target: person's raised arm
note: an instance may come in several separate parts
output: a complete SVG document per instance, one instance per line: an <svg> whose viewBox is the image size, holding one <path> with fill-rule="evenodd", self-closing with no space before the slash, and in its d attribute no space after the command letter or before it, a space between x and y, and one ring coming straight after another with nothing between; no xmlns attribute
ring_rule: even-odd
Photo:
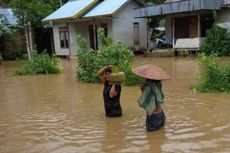
<svg viewBox="0 0 230 153"><path fill-rule="evenodd" d="M109 65L107 66L106 66L102 68L98 71L98 76L101 82L104 82L105 80L105 71L107 68L111 68L112 66L113 65Z"/></svg>

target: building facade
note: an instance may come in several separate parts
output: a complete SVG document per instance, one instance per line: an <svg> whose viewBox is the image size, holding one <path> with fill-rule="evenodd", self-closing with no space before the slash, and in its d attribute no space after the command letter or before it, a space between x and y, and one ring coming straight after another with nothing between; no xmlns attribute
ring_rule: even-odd
<svg viewBox="0 0 230 153"><path fill-rule="evenodd" d="M73 0L68 2L56 11L47 17L42 21L52 25L53 30L54 42L54 46L56 55L65 55L69 56L76 55L77 45L76 36L79 34L86 38L89 46L95 50L97 50L98 46L97 29L100 27L104 29L106 35L111 35L114 42L121 41L127 48L131 48L135 50L146 49L147 47L147 19L143 18L134 18L134 9L139 8L145 6L144 2L137 0L116 0L118 1L110 0L99 1L95 0L77 0ZM68 9L73 11L64 15L60 12L66 12ZM72 8L73 6L81 3L82 6L77 8Z"/></svg>

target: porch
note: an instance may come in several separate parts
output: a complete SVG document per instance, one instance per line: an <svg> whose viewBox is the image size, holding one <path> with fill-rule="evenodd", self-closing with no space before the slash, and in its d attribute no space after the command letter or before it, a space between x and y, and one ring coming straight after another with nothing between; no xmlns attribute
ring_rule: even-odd
<svg viewBox="0 0 230 153"><path fill-rule="evenodd" d="M180 1L169 3L165 3L161 5L157 5L144 8L136 9L135 12L135 16L139 18L145 18L152 19L160 17L164 17L165 19L166 38L170 41L174 50L199 50L203 43L206 36L206 31L211 28L211 27L214 22L213 10L217 10L221 9L222 5L222 1L218 0L188 0L184 1Z"/></svg>

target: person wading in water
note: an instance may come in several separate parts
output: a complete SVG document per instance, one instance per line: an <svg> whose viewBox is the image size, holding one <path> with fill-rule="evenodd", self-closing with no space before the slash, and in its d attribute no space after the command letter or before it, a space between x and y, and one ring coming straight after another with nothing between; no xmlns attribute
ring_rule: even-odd
<svg viewBox="0 0 230 153"><path fill-rule="evenodd" d="M104 83L103 96L104 101L105 115L108 117L117 117L122 116L122 109L120 104L121 86L120 84L113 84L111 80L110 74L112 73L112 65L108 65L99 70L98 74L101 81L102 82Z"/></svg>
<svg viewBox="0 0 230 153"><path fill-rule="evenodd" d="M143 83L140 86L141 92L142 90L142 95L138 98L137 103L138 101L139 106L146 110L146 130L149 131L155 131L159 129L164 125L166 118L163 110L161 105L164 101L164 94L162 90L162 85L161 80L166 80L170 78L161 68L153 64L150 64L142 66L132 69L133 73L145 79Z"/></svg>

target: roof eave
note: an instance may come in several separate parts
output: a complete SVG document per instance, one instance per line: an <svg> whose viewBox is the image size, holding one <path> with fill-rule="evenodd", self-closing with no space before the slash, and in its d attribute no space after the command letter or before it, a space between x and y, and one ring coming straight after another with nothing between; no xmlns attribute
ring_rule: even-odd
<svg viewBox="0 0 230 153"><path fill-rule="evenodd" d="M83 9L72 17L73 18L77 18L81 17L96 5L99 1L100 0L96 0L90 4Z"/></svg>
<svg viewBox="0 0 230 153"><path fill-rule="evenodd" d="M46 18L41 21L43 22L58 21L62 21L72 19L76 19L81 17L87 12L95 6L100 0L94 0L93 2L84 8L79 12L72 16L63 18L53 19L46 19Z"/></svg>
<svg viewBox="0 0 230 153"><path fill-rule="evenodd" d="M153 17L166 15L173 14L188 12L191 12L205 10L217 10L221 8L221 4L220 1L216 0L191 0L189 1L181 1L172 3L168 3L159 5L152 6L144 8L136 9L135 12L135 17L139 18L148 17Z"/></svg>
<svg viewBox="0 0 230 153"><path fill-rule="evenodd" d="M107 18L112 18L113 16L113 14L107 14L103 15L99 15L91 16L83 17L83 19L89 19L102 18L109 17Z"/></svg>

